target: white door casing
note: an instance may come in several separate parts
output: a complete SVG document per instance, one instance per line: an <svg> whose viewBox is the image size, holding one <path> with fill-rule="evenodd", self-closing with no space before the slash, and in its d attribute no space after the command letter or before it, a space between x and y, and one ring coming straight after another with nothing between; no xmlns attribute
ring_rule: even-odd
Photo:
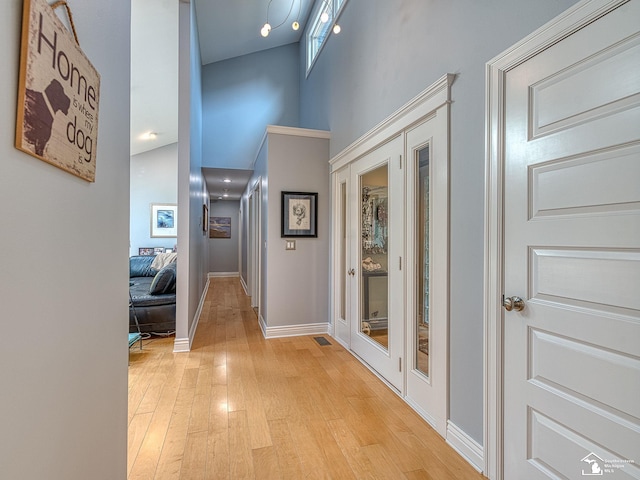
<svg viewBox="0 0 640 480"><path fill-rule="evenodd" d="M351 253L350 252L350 243L348 235L348 229L351 224L349 204L350 192L350 166L346 165L332 175L332 187L333 223L332 228L334 239L332 257L332 264L334 283L332 290L332 326L333 336L347 349L350 345L350 339L349 308L351 296L351 275L349 275Z"/></svg>
<svg viewBox="0 0 640 480"><path fill-rule="evenodd" d="M488 478L580 478L595 462L609 478L640 478L640 410L640 122L640 1L593 1L581 2L489 64L487 101L488 125L485 285L486 394L485 433L485 461ZM526 302L523 312L503 312L501 295L522 297Z"/></svg>

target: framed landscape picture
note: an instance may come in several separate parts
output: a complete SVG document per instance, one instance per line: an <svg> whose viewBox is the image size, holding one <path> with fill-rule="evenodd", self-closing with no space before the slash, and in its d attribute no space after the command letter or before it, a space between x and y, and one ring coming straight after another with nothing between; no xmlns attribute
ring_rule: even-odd
<svg viewBox="0 0 640 480"><path fill-rule="evenodd" d="M209 238L231 238L231 217L211 217L209 227Z"/></svg>
<svg viewBox="0 0 640 480"><path fill-rule="evenodd" d="M177 204L151 204L151 214L150 223L151 231L150 236L153 238L160 238L177 237Z"/></svg>
<svg viewBox="0 0 640 480"><path fill-rule="evenodd" d="M282 198L281 237L317 237L317 193L295 192L286 192L282 191Z"/></svg>

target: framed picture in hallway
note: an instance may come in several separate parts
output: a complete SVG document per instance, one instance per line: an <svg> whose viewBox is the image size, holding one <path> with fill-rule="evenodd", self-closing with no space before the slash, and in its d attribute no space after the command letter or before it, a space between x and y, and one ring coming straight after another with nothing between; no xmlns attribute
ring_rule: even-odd
<svg viewBox="0 0 640 480"><path fill-rule="evenodd" d="M231 238L231 217L211 217L209 224L209 238Z"/></svg>
<svg viewBox="0 0 640 480"><path fill-rule="evenodd" d="M177 204L151 204L151 231L150 236L153 238L164 238L177 237Z"/></svg>
<svg viewBox="0 0 640 480"><path fill-rule="evenodd" d="M297 192L288 192L282 191L282 198L281 237L317 237L317 193Z"/></svg>

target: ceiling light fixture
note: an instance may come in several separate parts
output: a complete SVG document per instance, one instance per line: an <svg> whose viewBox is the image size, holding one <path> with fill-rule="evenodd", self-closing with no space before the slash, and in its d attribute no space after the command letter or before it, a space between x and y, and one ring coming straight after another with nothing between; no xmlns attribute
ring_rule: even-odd
<svg viewBox="0 0 640 480"><path fill-rule="evenodd" d="M225 183L231 183L231 179L227 178L226 178L222 181Z"/></svg>
<svg viewBox="0 0 640 480"><path fill-rule="evenodd" d="M156 138L157 138L158 134L157 132L150 131L142 134L139 138L142 140L152 140Z"/></svg>
<svg viewBox="0 0 640 480"><path fill-rule="evenodd" d="M301 10L301 8L302 0L300 0L298 4L299 4L298 14L297 15L296 19L292 24L292 29L295 31L299 30L300 26L299 21Z"/></svg>
<svg viewBox="0 0 640 480"><path fill-rule="evenodd" d="M269 22L269 12L271 4L274 0L270 0L268 4L267 11L266 22L260 31L261 35L266 38L271 32L271 31L276 29L283 25L288 20L291 15L292 10L296 0L291 0L291 5L287 14L284 20L273 28ZM297 20L292 24L292 29L297 30L300 26ZM298 1L301 2L301 0ZM298 16L299 19L299 13Z"/></svg>

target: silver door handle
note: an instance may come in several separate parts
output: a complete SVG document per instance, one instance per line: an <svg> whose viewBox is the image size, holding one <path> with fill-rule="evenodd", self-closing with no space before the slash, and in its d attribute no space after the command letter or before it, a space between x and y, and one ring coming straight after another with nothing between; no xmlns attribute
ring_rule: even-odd
<svg viewBox="0 0 640 480"><path fill-rule="evenodd" d="M511 297L505 297L503 300L503 307L508 311L516 310L514 311L522 311L525 307L525 303L523 299L517 296Z"/></svg>

